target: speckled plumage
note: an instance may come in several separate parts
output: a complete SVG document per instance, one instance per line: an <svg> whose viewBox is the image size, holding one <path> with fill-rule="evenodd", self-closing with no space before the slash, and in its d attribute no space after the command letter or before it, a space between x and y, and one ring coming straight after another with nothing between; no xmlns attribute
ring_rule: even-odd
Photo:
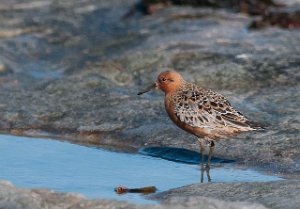
<svg viewBox="0 0 300 209"><path fill-rule="evenodd" d="M253 130L262 129L258 125L252 122L241 113L231 106L227 99L222 95L214 91L185 81L178 72L167 71L159 74L156 83L137 95L140 95L151 90L151 89L155 87L165 92L165 109L172 121L178 126L184 130L198 137L198 141L200 142L200 149L202 157L201 176L201 182L203 182L204 160L204 141L209 147L209 151L206 169L209 182L210 180L209 172L211 157L215 146L214 141L231 136L235 135L239 133Z"/></svg>
<svg viewBox="0 0 300 209"><path fill-rule="evenodd" d="M158 77L156 83L139 94L145 93L155 87L165 92L165 108L169 116L175 124L184 130L201 138L208 140L216 140L237 134L243 132L259 129L261 129L259 126L249 120L241 113L231 106L228 100L222 95L210 89L195 85L195 84L187 82L183 79L179 73L170 71L160 73Z"/></svg>
<svg viewBox="0 0 300 209"><path fill-rule="evenodd" d="M204 88L184 81L182 85L175 91L170 94L171 95L166 94L165 104L166 106L166 110L173 121L183 129L199 137L214 139L218 139L233 135L233 134L245 131L255 130L254 124L248 120L245 116L231 106L227 99L222 95L210 89ZM173 117L175 113L176 118Z"/></svg>

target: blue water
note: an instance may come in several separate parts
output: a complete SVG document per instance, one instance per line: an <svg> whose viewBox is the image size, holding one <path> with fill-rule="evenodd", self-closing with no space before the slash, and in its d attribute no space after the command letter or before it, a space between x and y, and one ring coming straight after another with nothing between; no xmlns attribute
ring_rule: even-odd
<svg viewBox="0 0 300 209"><path fill-rule="evenodd" d="M64 192L74 192L81 193L90 198L105 198L123 200L139 203L153 203L152 201L144 199L142 194L131 194L119 195L114 192L114 188L121 185L131 188L149 186L155 186L161 191L186 185L199 182L200 178L199 166L195 165L179 163L139 154L129 154L109 151L102 149L82 146L54 140L40 139L6 135L0 135L0 179L4 180L8 180L18 187L33 188L46 188ZM253 170L240 170L228 164L224 166L211 169L212 182L230 182L271 181L280 180L280 177L265 175Z"/></svg>

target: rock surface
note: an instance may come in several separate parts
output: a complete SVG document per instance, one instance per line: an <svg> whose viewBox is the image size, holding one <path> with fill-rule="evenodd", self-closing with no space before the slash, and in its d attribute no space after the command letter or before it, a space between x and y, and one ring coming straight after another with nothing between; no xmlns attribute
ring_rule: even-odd
<svg viewBox="0 0 300 209"><path fill-rule="evenodd" d="M0 129L4 132L29 135L49 135L66 138L76 142L100 145L111 145L138 149L145 146L171 146L198 151L198 146L194 137L181 131L171 123L164 110L162 93L156 92L137 97L137 92L154 81L158 73L169 68L177 70L188 80L224 93L234 106L249 117L267 126L266 132L254 132L227 139L217 145L216 157L237 160L281 173L296 174L300 173L299 108L299 66L300 38L298 30L290 31L273 28L261 31L246 31L250 17L218 10L184 7L173 7L165 9L150 17L134 18L123 21L119 19L132 2L117 4L113 1L75 1L71 5L67 0L60 3L47 0L38 2L17 3L10 7L0 6L2 17L1 21L5 28L32 28L30 32L0 39L0 46L3 52L0 56L0 61L9 71L1 76L0 93ZM36 13L34 19L31 15L32 11Z"/></svg>
<svg viewBox="0 0 300 209"><path fill-rule="evenodd" d="M201 7L224 8L233 11L241 12L246 14L253 15L262 15L267 13L270 8L282 7L285 5L279 3L272 0L225 0L221 1L209 0L141 0L132 6L132 10L125 16L128 17L130 13L132 15L134 11L138 11L144 14L153 14L158 8L165 7L171 5L177 5L181 6L184 5L186 6Z"/></svg>
<svg viewBox="0 0 300 209"><path fill-rule="evenodd" d="M215 152L216 157L235 160L246 166L251 166L288 177L300 179L300 105L300 74L299 67L300 41L299 30L286 30L272 27L257 31L250 31L246 28L254 18L229 11L204 8L180 7L169 7L159 11L151 16L133 16L125 20L121 19L135 1L131 0L121 1L114 0L108 1L79 0L69 1L43 0L26 2L19 0L7 0L0 3L0 50L0 131L5 133L38 136L53 136L84 144L107 145L122 149L136 149L153 146L168 146L198 151L198 146L194 137L180 130L171 123L164 110L162 93L154 92L138 97L136 93L153 82L160 71L171 68L183 74L186 80L214 89L225 95L233 105L250 118L265 125L267 131L247 133L218 143ZM236 187L232 187L232 191L238 191Z"/></svg>
<svg viewBox="0 0 300 209"><path fill-rule="evenodd" d="M291 29L296 28L300 29L300 7L299 3L296 7L296 5L292 8L287 8L279 10L271 11L263 15L261 19L253 21L249 26L249 28L256 29L257 29L270 26L278 26L283 28L287 28Z"/></svg>
<svg viewBox="0 0 300 209"><path fill-rule="evenodd" d="M199 200L199 204L204 197L210 198L211 197L228 201L237 201L258 202L264 205L269 208L287 208L294 209L299 208L300 202L299 197L300 181L276 181L278 182L254 183L219 183L191 185L175 189L155 195L152 198L160 200L164 204L188 202L191 199Z"/></svg>
<svg viewBox="0 0 300 209"><path fill-rule="evenodd" d="M259 204L253 204L245 202L229 202L208 198L200 197L196 199L191 197L189 200L177 199L177 202L172 202L160 205L137 205L128 203L123 201L103 200L89 200L81 195L73 193L59 193L52 191L41 189L26 190L24 189L18 189L8 182L0 181L0 208L11 209L54 209L59 208L82 209L96 209L98 208L109 209L168 209L195 208L195 206L200 209L208 208L213 209L229 208L234 209L246 208L249 209L265 209L265 207Z"/></svg>

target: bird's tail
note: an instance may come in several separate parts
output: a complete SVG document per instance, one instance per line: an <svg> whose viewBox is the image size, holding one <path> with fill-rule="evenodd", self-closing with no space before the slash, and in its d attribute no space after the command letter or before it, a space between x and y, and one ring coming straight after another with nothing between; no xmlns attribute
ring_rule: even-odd
<svg viewBox="0 0 300 209"><path fill-rule="evenodd" d="M262 124L252 121L248 121L246 122L247 124L248 125L255 130L261 131L266 129L265 128Z"/></svg>

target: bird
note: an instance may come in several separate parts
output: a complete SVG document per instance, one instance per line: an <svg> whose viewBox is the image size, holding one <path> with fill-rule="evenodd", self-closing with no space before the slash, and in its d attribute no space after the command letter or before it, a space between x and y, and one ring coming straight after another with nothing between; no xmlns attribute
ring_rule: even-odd
<svg viewBox="0 0 300 209"><path fill-rule="evenodd" d="M234 136L242 132L245 132L264 129L263 127L257 123L249 119L231 105L229 101L221 94L211 89L207 88L185 81L179 73L174 71L163 71L158 76L156 82L144 90L138 93L139 96L154 89L159 89L165 93L164 102L166 111L171 120L179 127L185 131L197 137L200 145L201 161L201 169L202 173L201 178L201 182L203 182L204 162L204 153L205 147L209 147L208 158L206 164L206 169L209 181L211 181L209 173L211 159L215 147L215 143L222 139Z"/></svg>

